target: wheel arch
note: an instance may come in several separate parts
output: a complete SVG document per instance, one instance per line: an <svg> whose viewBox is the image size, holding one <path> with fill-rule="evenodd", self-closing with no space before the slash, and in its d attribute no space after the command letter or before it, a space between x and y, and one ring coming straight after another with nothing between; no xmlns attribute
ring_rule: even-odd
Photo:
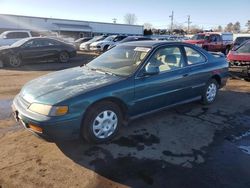
<svg viewBox="0 0 250 188"><path fill-rule="evenodd" d="M216 80L220 88L221 84L221 77L217 74L215 75L214 75L210 78Z"/></svg>
<svg viewBox="0 0 250 188"><path fill-rule="evenodd" d="M85 114L92 108L99 103L106 101L111 102L117 105L120 109L122 113L123 119L124 120L126 120L128 117L128 107L125 103L125 102L120 99L116 97L107 97L100 99L90 104L87 108L85 112ZM85 117L86 116L83 116L83 122Z"/></svg>

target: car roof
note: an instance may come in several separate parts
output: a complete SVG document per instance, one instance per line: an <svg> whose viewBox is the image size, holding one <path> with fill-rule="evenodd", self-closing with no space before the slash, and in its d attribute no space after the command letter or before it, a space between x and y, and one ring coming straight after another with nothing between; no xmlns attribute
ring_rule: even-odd
<svg viewBox="0 0 250 188"><path fill-rule="evenodd" d="M126 46L136 46L151 47L151 48L167 44L177 44L175 45L183 44L187 44L182 42L165 41L157 41L151 40L153 41L137 41L129 42L121 44L121 45Z"/></svg>

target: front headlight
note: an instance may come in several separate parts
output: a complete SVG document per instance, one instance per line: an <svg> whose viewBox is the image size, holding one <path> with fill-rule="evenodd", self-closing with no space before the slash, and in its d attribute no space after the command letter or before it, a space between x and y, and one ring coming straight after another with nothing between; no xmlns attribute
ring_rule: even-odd
<svg viewBox="0 0 250 188"><path fill-rule="evenodd" d="M43 115L52 116L60 116L64 115L68 113L68 106L54 106L42 104L36 103L32 103L29 107L28 109L32 111Z"/></svg>

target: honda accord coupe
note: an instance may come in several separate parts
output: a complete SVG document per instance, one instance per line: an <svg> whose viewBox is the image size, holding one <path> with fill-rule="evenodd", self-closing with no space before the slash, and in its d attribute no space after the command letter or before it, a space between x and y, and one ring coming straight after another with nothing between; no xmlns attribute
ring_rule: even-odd
<svg viewBox="0 0 250 188"><path fill-rule="evenodd" d="M224 57L220 56L214 56L202 49L191 44L176 42L143 41L126 43L120 45L103 54L84 66L77 67L51 73L31 81L26 84L15 98L12 106L15 118L27 129L45 138L66 138L80 135L89 142L96 143L101 143L111 140L118 132L120 127L131 119L177 105L197 100L201 100L205 104L212 104L216 98L218 90L226 84L228 73L228 64Z"/></svg>

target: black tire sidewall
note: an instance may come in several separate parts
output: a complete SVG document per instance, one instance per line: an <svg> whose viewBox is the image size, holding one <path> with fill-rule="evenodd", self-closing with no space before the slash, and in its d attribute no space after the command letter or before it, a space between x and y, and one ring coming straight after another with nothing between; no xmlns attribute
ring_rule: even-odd
<svg viewBox="0 0 250 188"><path fill-rule="evenodd" d="M69 56L68 52L64 51L63 51L59 53L59 57L58 58L60 63L65 63L69 62L70 57ZM67 61L62 61L61 58L61 54L67 54L68 58Z"/></svg>
<svg viewBox="0 0 250 188"><path fill-rule="evenodd" d="M202 94L202 102L204 105L208 105L213 103L216 99L218 94L219 85L217 81L214 79L212 79L208 81L206 85ZM216 94L214 98L214 100L209 102L207 99L207 90L210 84L212 84L213 82L216 86Z"/></svg>
<svg viewBox="0 0 250 188"><path fill-rule="evenodd" d="M12 54L8 56L8 64L9 66L14 68L19 67L22 65L22 61L20 57L17 55ZM18 66L13 66L11 63L11 58L13 57L19 60L19 62L20 62Z"/></svg>
<svg viewBox="0 0 250 188"><path fill-rule="evenodd" d="M109 141L114 138L117 134L119 130L122 123L122 113L120 109L117 105L112 102L106 101L105 101L94 105L95 106L90 107L90 109L86 112L82 125L81 130L81 134L86 141L90 143L104 143ZM113 134L108 137L109 138L102 139L98 138L94 135L93 128L93 122L97 115L106 110L110 110L114 112L117 116L118 120L117 126Z"/></svg>

